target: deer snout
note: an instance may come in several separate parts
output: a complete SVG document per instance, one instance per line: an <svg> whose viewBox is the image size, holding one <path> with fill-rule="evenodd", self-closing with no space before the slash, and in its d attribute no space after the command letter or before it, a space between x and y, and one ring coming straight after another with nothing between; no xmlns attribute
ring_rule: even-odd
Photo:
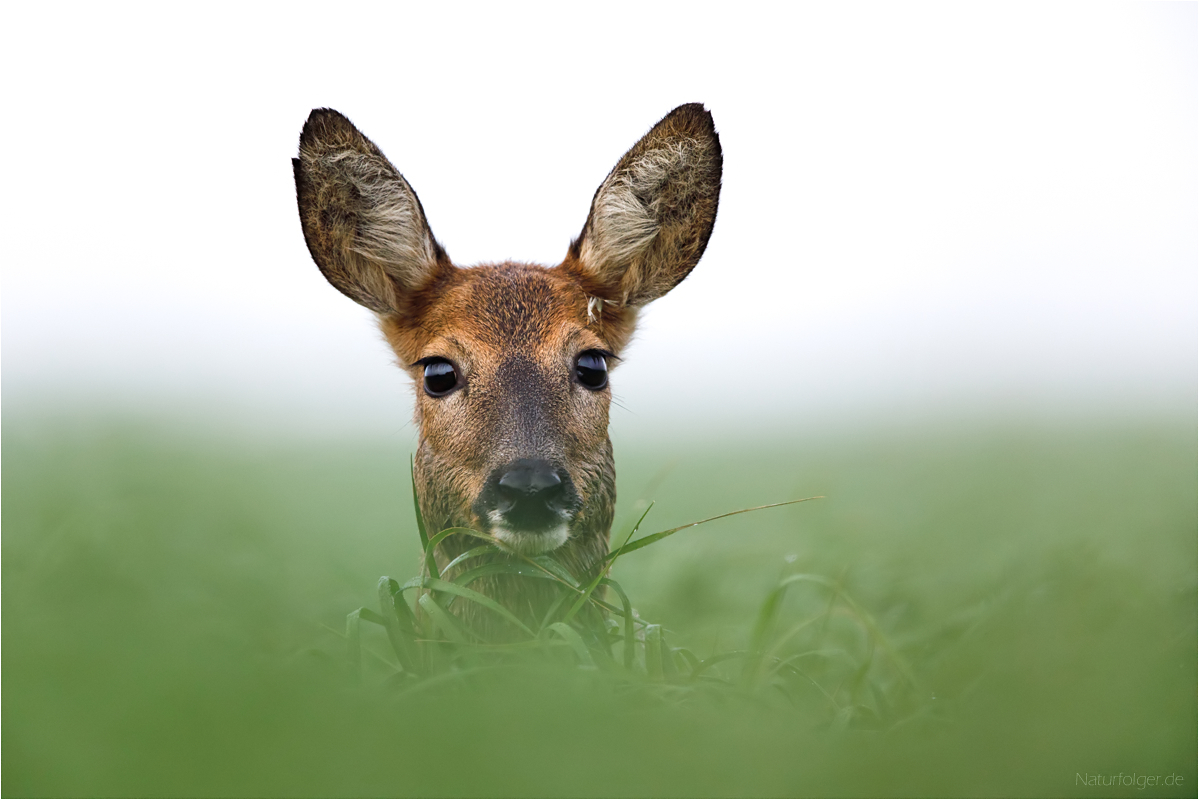
<svg viewBox="0 0 1199 800"><path fill-rule="evenodd" d="M494 470L488 479L474 509L479 518L487 521L493 535L521 552L544 552L561 546L569 537L569 522L581 503L569 474L544 459L516 459Z"/></svg>
<svg viewBox="0 0 1199 800"><path fill-rule="evenodd" d="M515 502L532 497L544 497L548 499L561 493L563 489L563 480L548 462L541 460L521 459L510 464L500 477L498 483L502 498Z"/></svg>

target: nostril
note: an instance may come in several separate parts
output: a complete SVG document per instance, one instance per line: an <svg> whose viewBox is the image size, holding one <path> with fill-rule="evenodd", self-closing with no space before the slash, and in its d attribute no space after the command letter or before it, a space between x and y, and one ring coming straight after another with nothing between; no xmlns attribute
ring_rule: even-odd
<svg viewBox="0 0 1199 800"><path fill-rule="evenodd" d="M549 461L541 459L517 459L492 471L473 508L484 525L490 525L510 533L533 534L560 529L579 507L580 499L569 474L564 470L556 469Z"/></svg>
<svg viewBox="0 0 1199 800"><path fill-rule="evenodd" d="M548 493L562 485L562 480L548 462L524 459L513 463L498 480L499 486L511 493L529 495Z"/></svg>

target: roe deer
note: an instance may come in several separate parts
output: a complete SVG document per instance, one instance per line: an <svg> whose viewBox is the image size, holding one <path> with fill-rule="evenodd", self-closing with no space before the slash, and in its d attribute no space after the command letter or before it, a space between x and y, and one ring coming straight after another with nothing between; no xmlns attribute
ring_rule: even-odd
<svg viewBox="0 0 1199 800"><path fill-rule="evenodd" d="M416 193L376 146L336 110L314 109L304 126L294 170L303 233L313 260L333 287L377 314L385 338L417 385L415 413L420 438L414 464L417 500L430 533L454 526L488 532L513 551L530 555L549 551L580 580L595 573L607 553L615 503L615 471L608 426L610 399L608 371L631 338L640 307L667 293L690 273L704 252L716 218L723 156L710 113L700 104L686 104L671 111L621 158L594 194L586 222L561 263L553 267L511 262L456 268L431 231ZM498 575L475 587L535 622L553 597L543 581ZM436 554L442 565L478 542L451 536Z"/></svg>

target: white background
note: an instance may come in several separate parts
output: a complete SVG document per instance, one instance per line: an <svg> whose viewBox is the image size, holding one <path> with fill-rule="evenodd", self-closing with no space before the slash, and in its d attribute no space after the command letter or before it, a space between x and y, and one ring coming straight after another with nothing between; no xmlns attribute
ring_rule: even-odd
<svg viewBox="0 0 1199 800"><path fill-rule="evenodd" d="M262 426L329 432L400 431L410 415L410 391L373 328L373 317L327 285L306 253L296 213L290 161L309 108L337 107L379 145L419 192L435 233L459 265L510 258L556 264L582 224L594 189L623 151L675 104L702 100L715 115L726 158L719 218L705 258L687 281L645 313L638 340L615 375L614 427L625 431L683 426L813 426L868 418L1016 412L1059 416L1195 412L1197 347L1197 4L1112 5L700 4L328 4L300 6L10 4L0 27L4 113L2 339L4 412L67 410L205 414Z"/></svg>

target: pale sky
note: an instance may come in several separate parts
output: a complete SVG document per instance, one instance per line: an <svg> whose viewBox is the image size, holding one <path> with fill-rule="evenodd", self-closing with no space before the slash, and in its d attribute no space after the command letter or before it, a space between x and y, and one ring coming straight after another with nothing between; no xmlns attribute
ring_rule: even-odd
<svg viewBox="0 0 1199 800"><path fill-rule="evenodd" d="M313 106L338 108L378 144L418 191L435 233L460 266L509 258L555 264L583 223L594 189L626 148L676 104L703 101L714 115L726 158L720 211L707 254L688 280L646 311L637 341L614 376L614 429L751 419L756 423L1000 409L1195 411L1199 272L1199 106L1196 2L1157 4L727 4L702 12L700 4L388 4L91 6L67 10L32 4L5 12L0 51L7 102L3 271L0 275L4 411L43 407L189 410L334 430L398 429L410 417L410 390L374 331L372 315L328 286L307 254L297 219L290 163L302 123Z"/></svg>

